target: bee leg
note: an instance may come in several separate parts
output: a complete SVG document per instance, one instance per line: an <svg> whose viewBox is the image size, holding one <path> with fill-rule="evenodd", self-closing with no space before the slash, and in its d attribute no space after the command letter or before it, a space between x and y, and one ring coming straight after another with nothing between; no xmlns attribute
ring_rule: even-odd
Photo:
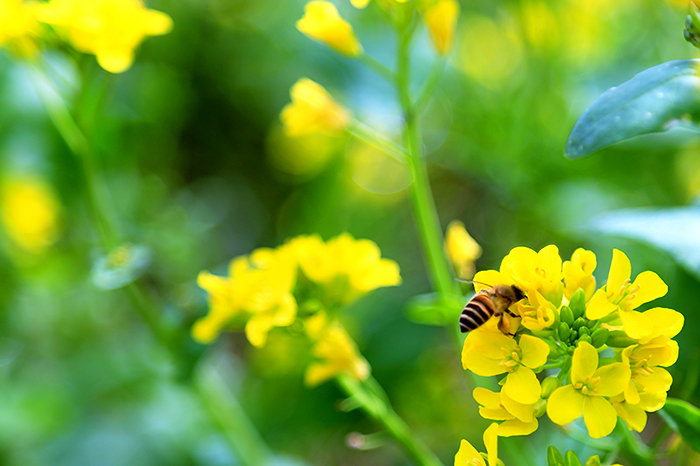
<svg viewBox="0 0 700 466"><path fill-rule="evenodd" d="M510 332L511 322L509 318L506 318L505 314L503 314L500 319L498 327L501 332L509 336L514 337L515 335L516 334Z"/></svg>

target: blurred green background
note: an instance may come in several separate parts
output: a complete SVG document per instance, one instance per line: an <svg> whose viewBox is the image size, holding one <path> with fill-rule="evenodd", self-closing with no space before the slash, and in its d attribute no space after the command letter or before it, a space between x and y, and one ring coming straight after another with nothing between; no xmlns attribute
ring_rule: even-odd
<svg viewBox="0 0 700 466"><path fill-rule="evenodd" d="M401 264L402 287L379 289L346 310L345 322L398 411L448 465L464 437L479 447L487 422L479 418L469 383L445 329L414 324L404 316L407 299L430 289L407 198L406 177L399 167L355 141L326 138L286 139L277 116L288 99L289 86L305 75L320 83L364 121L391 134L399 128L399 112L390 88L368 70L307 39L293 27L305 4L296 0L153 0L148 5L174 17L174 32L145 41L132 68L122 75L106 76L108 91L104 114L92 123L93 139L124 237L151 250L151 265L141 279L156 301L167 303L160 311L172 326L186 328L206 311L206 297L194 281L200 269L223 274L230 259L261 246L275 246L294 235L317 232L327 239L344 231L378 242L383 255ZM698 270L692 263L699 250L679 241L676 248L658 248L643 232L663 230L663 225L642 222L633 240L611 235L610 216L605 232L595 220L599 214L627 208L694 206L700 185L700 138L685 130L639 138L575 162L563 158L564 143L576 119L601 92L658 63L696 55L681 35L686 11L660 0L475 0L463 3L458 38L439 91L423 117L430 175L441 222L461 219L484 250L477 269L498 268L501 258L517 245L539 248L557 243L565 260L578 246L593 250L598 256L597 278L604 281L614 246L630 256L634 274L653 269L669 284L669 294L653 304L677 309L687 317L670 395L700 402L697 384L700 350L693 330L700 324ZM92 282L90 270L104 253L97 247L79 167L49 121L23 65L5 54L0 60L0 173L4 181L29 176L45 180L59 204L57 240L50 246L28 251L4 229L0 259L0 465L239 465L190 390L179 382L177 365L152 337L122 290L101 291ZM224 335L203 357L220 361L248 414L272 449L291 460L315 465L408 465L408 459L392 444L368 452L347 448L346 435L378 431L360 412L339 412L340 393L332 383L309 390L302 385L304 363L294 342L281 332L262 350L253 349L240 334ZM352 23L367 52L392 67L395 43L392 32L373 7L356 11L347 0L335 0L342 16ZM583 457L596 451L571 441L542 417L542 428L530 438L502 440L502 457L507 465L542 464L547 444L576 449ZM425 76L435 55L423 32L413 46L416 88ZM63 55L47 52L54 67L73 82L77 73ZM643 437L652 436L661 421L653 414ZM100 77L103 73L88 55L81 64ZM686 223L691 235L700 238L700 223Z"/></svg>

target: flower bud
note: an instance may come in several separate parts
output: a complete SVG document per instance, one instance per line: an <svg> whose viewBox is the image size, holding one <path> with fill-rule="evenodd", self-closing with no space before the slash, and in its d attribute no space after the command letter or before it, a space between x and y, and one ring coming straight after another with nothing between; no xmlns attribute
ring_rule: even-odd
<svg viewBox="0 0 700 466"><path fill-rule="evenodd" d="M558 336L560 341L565 342L567 341L570 335L570 329L568 325L564 322L561 322L558 328Z"/></svg>
<svg viewBox="0 0 700 466"><path fill-rule="evenodd" d="M583 316L585 312L586 298L585 293L583 289L579 288L574 293L570 299L569 306L572 311L575 319Z"/></svg>
<svg viewBox="0 0 700 466"><path fill-rule="evenodd" d="M578 343L585 342L589 343L590 345L592 342L592 340L590 335L583 335L578 337Z"/></svg>
<svg viewBox="0 0 700 466"><path fill-rule="evenodd" d="M684 33L684 37L686 41L690 43L697 48L700 48L700 31L693 22L693 18L689 14L686 19Z"/></svg>
<svg viewBox="0 0 700 466"><path fill-rule="evenodd" d="M568 306L563 306L560 311L560 315L561 321L566 323L567 325L571 326L575 320L574 315L570 307Z"/></svg>
<svg viewBox="0 0 700 466"><path fill-rule="evenodd" d="M478 243L470 236L462 222L454 219L448 226L445 237L445 247L447 254L459 276L465 278L471 278L474 273L474 261L481 256L482 250Z"/></svg>
<svg viewBox="0 0 700 466"><path fill-rule="evenodd" d="M565 458L566 464L568 466L582 466L580 461L575 452L570 450L566 452Z"/></svg>
<svg viewBox="0 0 700 466"><path fill-rule="evenodd" d="M583 318L581 317L577 317L572 326L573 329L578 331L581 327L585 326L586 322L587 321Z"/></svg>
<svg viewBox="0 0 700 466"><path fill-rule="evenodd" d="M599 457L597 456L599 455L594 455L586 462L585 466L601 466L601 462Z"/></svg>
<svg viewBox="0 0 700 466"><path fill-rule="evenodd" d="M280 117L285 129L286 134L291 137L295 137L318 133L325 133L330 134L337 133L343 130L350 124L351 116L349 111L333 99L323 86L307 78L302 78L292 87L290 93L292 102L283 108Z"/></svg>
<svg viewBox="0 0 700 466"><path fill-rule="evenodd" d="M533 413L536 418L538 418L544 415L546 411L547 402L543 399L540 399L535 403L534 408L534 413Z"/></svg>
<svg viewBox="0 0 700 466"><path fill-rule="evenodd" d="M606 344L611 347L618 348L628 347L637 343L637 341L628 337L624 331L618 330L609 332Z"/></svg>
<svg viewBox="0 0 700 466"><path fill-rule="evenodd" d="M586 335L591 335L591 333L588 327L584 326L582 326L578 331L579 336Z"/></svg>
<svg viewBox="0 0 700 466"><path fill-rule="evenodd" d="M594 347L599 348L605 344L608 339L609 331L604 328L599 328L592 333L591 337L592 343Z"/></svg>
<svg viewBox="0 0 700 466"><path fill-rule="evenodd" d="M446 55L449 51L454 41L455 32L460 12L459 3L455 0L438 0L435 4L431 6L425 11L424 18L430 37L435 47L440 55Z"/></svg>
<svg viewBox="0 0 700 466"><path fill-rule="evenodd" d="M565 466L564 458L557 448L553 446L549 446L547 450L547 456L548 466Z"/></svg>
<svg viewBox="0 0 700 466"><path fill-rule="evenodd" d="M305 7L305 14L296 24L297 29L304 34L313 39L325 44L337 52L350 57L357 57L363 53L363 49L353 30L352 26L340 16L336 7L331 3L327 1L314 0L308 3Z"/></svg>
<svg viewBox="0 0 700 466"><path fill-rule="evenodd" d="M553 391L561 386L561 382L558 377L551 376L544 379L541 385L542 391L542 398L547 399L551 395Z"/></svg>

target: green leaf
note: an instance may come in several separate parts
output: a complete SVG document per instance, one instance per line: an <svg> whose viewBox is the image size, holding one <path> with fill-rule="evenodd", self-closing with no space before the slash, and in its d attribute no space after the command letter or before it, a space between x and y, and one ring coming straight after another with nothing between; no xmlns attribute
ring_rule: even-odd
<svg viewBox="0 0 700 466"><path fill-rule="evenodd" d="M667 253L696 276L700 278L700 237L697 233L700 229L700 207L693 206L688 207L661 209L630 209L609 212L596 217L589 222L586 228L605 234L639 240Z"/></svg>
<svg viewBox="0 0 700 466"><path fill-rule="evenodd" d="M549 446L547 450L547 454L548 466L565 466L564 458L557 448L553 446Z"/></svg>
<svg viewBox="0 0 700 466"><path fill-rule="evenodd" d="M689 126L700 121L700 77L698 73L699 60L676 60L645 70L626 82L603 93L584 113L576 123L566 144L565 154L570 158L579 158L593 153L621 141L640 135L666 131L677 125Z"/></svg>
<svg viewBox="0 0 700 466"><path fill-rule="evenodd" d="M567 466L582 466L580 461L574 451L568 450L566 454L565 458Z"/></svg>
<svg viewBox="0 0 700 466"><path fill-rule="evenodd" d="M671 428L678 432L687 444L700 453L700 409L685 401L672 398L668 398L664 407L661 412L662 416L667 422Z"/></svg>

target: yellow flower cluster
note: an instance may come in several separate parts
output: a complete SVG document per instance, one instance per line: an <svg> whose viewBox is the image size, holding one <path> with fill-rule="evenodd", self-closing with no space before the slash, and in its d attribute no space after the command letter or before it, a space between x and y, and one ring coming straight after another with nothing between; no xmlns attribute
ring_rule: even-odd
<svg viewBox="0 0 700 466"><path fill-rule="evenodd" d="M147 36L161 35L170 31L172 27L172 20L167 14L145 8L141 0L54 0L44 3L16 0L0 0L0 46L5 46L25 56L34 56L38 48L38 42L47 31L39 23L52 26L56 32L78 51L95 55L100 66L113 73L123 72L130 67L134 59L134 51Z"/></svg>
<svg viewBox="0 0 700 466"><path fill-rule="evenodd" d="M657 307L643 312L637 311L638 307L666 294L667 286L654 272L642 272L632 282L630 261L624 253L615 249L607 281L598 290L593 275L597 261L593 252L580 249L575 251L570 261L562 261L557 248L551 244L538 252L523 247L515 248L503 259L500 270L479 271L474 278L477 292L492 285L515 285L527 296L509 308L516 317L512 336L498 331L498 317L492 318L484 325L469 333L465 341L462 358L464 368L482 376L504 375L499 393L480 388L474 389L474 397L479 404L482 417L499 422L497 432L499 436L528 435L538 428L537 418L546 413L553 422L564 426L582 416L591 438L600 438L611 433L620 416L631 430L642 431L646 424L646 413L662 409L673 378L665 368L675 363L678 356L678 345L672 338L681 331L684 321L683 315L671 309ZM536 374L551 371L543 381Z"/></svg>
<svg viewBox="0 0 700 466"><path fill-rule="evenodd" d="M393 261L383 258L376 244L368 240L357 240L345 233L325 242L318 235L300 236L292 239L276 249L263 248L255 250L249 255L236 258L230 263L228 277L219 277L204 271L198 276L198 285L208 292L209 312L195 323L192 329L193 339L204 344L212 343L226 328L243 327L249 342L256 347L264 346L273 327L288 327L298 321L313 344L312 354L315 359L307 368L306 383L312 387L341 373L346 373L360 380L369 376L369 365L359 353L355 344L336 317L337 310L376 288L399 285L401 281L398 265Z"/></svg>

